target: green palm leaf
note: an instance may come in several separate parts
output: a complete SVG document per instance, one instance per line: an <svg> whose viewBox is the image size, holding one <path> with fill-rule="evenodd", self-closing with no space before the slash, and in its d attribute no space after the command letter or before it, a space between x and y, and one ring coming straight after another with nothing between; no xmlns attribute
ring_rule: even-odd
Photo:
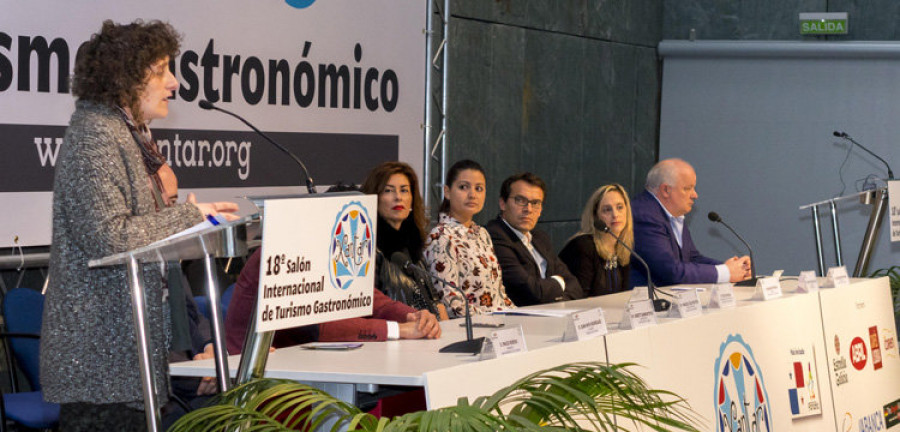
<svg viewBox="0 0 900 432"><path fill-rule="evenodd" d="M489 396L476 398L473 402L461 397L455 406L411 413L391 419L378 419L315 388L288 380L266 379L256 380L233 389L217 398L212 406L189 413L172 426L171 431L263 431L316 430L328 421L336 420L331 430L399 432L592 431L628 431L627 424L659 431L681 430L697 432L698 416L689 407L685 400L672 392L651 389L635 374L627 369L635 364L608 364L596 362L584 362L563 365L531 374Z"/></svg>

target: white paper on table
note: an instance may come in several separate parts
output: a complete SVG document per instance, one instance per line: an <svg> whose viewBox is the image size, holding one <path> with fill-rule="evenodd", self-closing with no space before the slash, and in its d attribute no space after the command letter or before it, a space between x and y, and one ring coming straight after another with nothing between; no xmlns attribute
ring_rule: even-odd
<svg viewBox="0 0 900 432"><path fill-rule="evenodd" d="M523 309L519 308L517 309L513 309L493 312L493 314L508 315L536 316L545 317L555 317L562 318L579 311L581 309Z"/></svg>

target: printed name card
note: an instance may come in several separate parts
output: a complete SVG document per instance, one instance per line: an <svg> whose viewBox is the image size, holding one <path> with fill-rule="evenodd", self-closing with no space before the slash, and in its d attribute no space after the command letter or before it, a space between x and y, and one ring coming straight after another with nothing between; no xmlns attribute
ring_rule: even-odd
<svg viewBox="0 0 900 432"><path fill-rule="evenodd" d="M563 341L567 342L572 341L579 341L591 339L595 337L605 335L608 331L604 314L601 307L576 312L568 315L567 322L567 326L563 336Z"/></svg>
<svg viewBox="0 0 900 432"><path fill-rule="evenodd" d="M839 267L831 267L828 271L826 277L826 286L830 288L836 288L850 285L850 280L845 266L841 266Z"/></svg>
<svg viewBox="0 0 900 432"><path fill-rule="evenodd" d="M646 286L637 286L632 289L632 293L628 303L634 302L641 301L649 299L649 288Z"/></svg>
<svg viewBox="0 0 900 432"><path fill-rule="evenodd" d="M657 324L656 316L652 301L648 299L637 301L631 301L626 304L622 320L619 324L619 329L634 329L651 326Z"/></svg>
<svg viewBox="0 0 900 432"><path fill-rule="evenodd" d="M798 282L797 293L808 293L818 291L819 287L817 277L814 271L804 271L799 273Z"/></svg>
<svg viewBox="0 0 900 432"><path fill-rule="evenodd" d="M702 315L702 306L697 289L689 289L687 290L677 292L675 301L669 311L668 317L675 318L685 318L694 317Z"/></svg>
<svg viewBox="0 0 900 432"><path fill-rule="evenodd" d="M710 298L708 308L734 308L736 305L736 300L734 294L734 286L730 283L714 284L710 294Z"/></svg>
<svg viewBox="0 0 900 432"><path fill-rule="evenodd" d="M485 341L482 347L482 351L480 354L480 359L499 358L508 355L523 352L527 352L527 348L522 327L523 326L519 325L515 327L493 331Z"/></svg>
<svg viewBox="0 0 900 432"><path fill-rule="evenodd" d="M779 278L773 277L764 277L757 280L756 290L753 297L754 300L763 300L765 301L777 298L782 296L782 291Z"/></svg>

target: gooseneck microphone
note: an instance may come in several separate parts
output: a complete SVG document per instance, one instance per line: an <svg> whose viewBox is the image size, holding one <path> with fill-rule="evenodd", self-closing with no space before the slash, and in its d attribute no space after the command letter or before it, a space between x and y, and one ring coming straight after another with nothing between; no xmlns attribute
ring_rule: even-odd
<svg viewBox="0 0 900 432"><path fill-rule="evenodd" d="M864 150L876 158L880 161L886 166L888 174L888 179L893 180L894 178L893 173L888 163L883 159L862 145L856 141L846 133L842 131L834 131L833 134L834 136L845 139L852 143Z"/></svg>
<svg viewBox="0 0 900 432"><path fill-rule="evenodd" d="M473 328L470 310L465 293L459 288L441 278L432 275L425 272L425 270L414 264L406 253L398 251L392 254L391 258L391 262L399 267L408 275L414 278L419 278L423 273L426 278L433 278L441 283L445 286L456 290L459 294L464 304L465 312L465 316L466 340L455 342L448 345L440 349L439 352L446 353L459 353L478 354L481 350L485 337L473 338Z"/></svg>
<svg viewBox="0 0 900 432"><path fill-rule="evenodd" d="M198 106L205 110L214 110L222 112L238 119L281 151L291 158L301 167L304 178L305 176L306 187L309 194L316 194L315 187L313 180L308 171L304 163L295 155L286 148L269 137L244 118L230 111L217 107L207 100L199 100Z"/></svg>
<svg viewBox="0 0 900 432"><path fill-rule="evenodd" d="M735 283L736 286L755 286L758 278L755 268L755 261L752 249L748 243L731 227L723 221L721 217L715 212L708 212L708 218L710 221L719 223L723 225L735 235L745 246L748 250L751 261L751 278Z"/></svg>
<svg viewBox="0 0 900 432"><path fill-rule="evenodd" d="M656 288L652 281L649 266L643 258L611 231L604 221L596 219L593 224L595 229L610 235L620 244L626 248L636 258L642 263L645 268L647 275L647 280L649 295L653 303L655 311L659 312L668 310L671 306L671 302L657 297Z"/></svg>
<svg viewBox="0 0 900 432"><path fill-rule="evenodd" d="M404 273L415 281L424 292L420 294L429 300L428 304L424 305L433 313L436 315L438 314L437 310L433 307L433 303L439 300L432 282L430 274L414 262L406 252L400 251L396 251L391 256L391 262L400 268Z"/></svg>

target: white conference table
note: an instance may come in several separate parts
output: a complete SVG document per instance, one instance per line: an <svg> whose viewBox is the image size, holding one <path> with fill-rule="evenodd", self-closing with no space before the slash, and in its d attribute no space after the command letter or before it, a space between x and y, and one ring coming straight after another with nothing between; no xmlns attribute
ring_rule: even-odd
<svg viewBox="0 0 900 432"><path fill-rule="evenodd" d="M490 394L532 372L569 362L605 360L605 344L602 337L587 341L565 343L564 349L559 349L566 320L557 318L506 316L505 328L522 325L528 351L495 359L480 361L477 356L465 354L439 353L439 348L466 337L461 319L442 322L442 337L437 340L408 340L364 343L362 348L346 351L309 350L299 347L282 348L270 353L265 371L265 377L290 379L312 384L346 401L353 402L357 388L374 384L424 387L429 408L454 405L459 397L467 396L471 398ZM170 364L170 373L176 376L207 376L215 373L210 359ZM232 378L236 373L239 356L230 356L228 361ZM474 337L486 336L494 329L474 328Z"/></svg>
<svg viewBox="0 0 900 432"><path fill-rule="evenodd" d="M642 366L634 370L654 388L669 390L683 396L706 423L707 430L716 430L719 413L715 390L718 379L716 363L731 336L732 349L736 334L747 348L742 354L757 367L770 413L770 430L842 431L851 423L857 431L860 418L874 419L873 414L900 397L900 365L887 277L879 279L853 279L851 286L805 294L795 294L796 280L783 280L784 297L768 301L750 300L754 288L736 288L737 307L730 309L705 309L702 316L677 320L658 313L658 325L632 330L617 330L630 292L526 308L551 309L584 309L602 306L610 331L606 336L579 342L561 342L566 320L559 318L505 316L507 328L522 324L529 352L479 362L476 356L438 353L439 348L466 337L458 319L442 323L443 335L440 340L395 341L366 343L358 350L338 352L312 351L296 347L277 350L269 356L265 376L308 382L352 403L357 387L373 384L424 387L429 409L456 404L457 398L487 395L532 372L570 362L583 361L635 362ZM856 336L867 337L869 326L880 329L882 366L876 370L871 364L859 371L851 366L835 371L833 366L849 355L849 347ZM792 415L788 392L795 384L793 364L806 361L820 412L803 417ZM171 364L172 375L205 376L214 373L213 362L206 360ZM835 373L845 371L850 383L836 384ZM708 286L697 286L707 289L700 293L702 304L708 304ZM728 388L732 398L749 397L735 392L733 383ZM492 330L475 328L475 337L487 335ZM832 348L834 336L843 341L839 349ZM238 365L238 356L231 356L229 365Z"/></svg>

